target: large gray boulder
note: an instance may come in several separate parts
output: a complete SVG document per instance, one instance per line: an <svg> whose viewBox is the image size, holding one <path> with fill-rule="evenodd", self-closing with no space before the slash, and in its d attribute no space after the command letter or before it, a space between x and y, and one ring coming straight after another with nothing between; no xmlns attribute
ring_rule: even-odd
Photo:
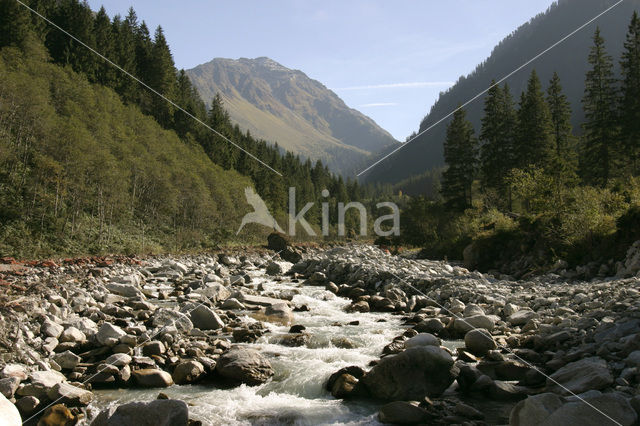
<svg viewBox="0 0 640 426"><path fill-rule="evenodd" d="M198 328L201 330L215 330L224 327L224 323L218 315L212 310L206 306L203 305L199 305L189 313L189 315L194 327Z"/></svg>
<svg viewBox="0 0 640 426"><path fill-rule="evenodd" d="M460 335L464 335L469 331L473 329L485 329L489 331L493 330L495 324L494 320L490 317L485 315L474 315L468 317L455 319L453 325L454 332Z"/></svg>
<svg viewBox="0 0 640 426"><path fill-rule="evenodd" d="M94 420L90 426L188 426L188 407L186 403L179 400L165 399L163 400L156 400L149 402L137 402L125 404L103 410Z"/></svg>
<svg viewBox="0 0 640 426"><path fill-rule="evenodd" d="M385 400L421 400L426 396L433 397L441 395L453 382L457 374L458 369L454 366L454 361L450 354L442 348L434 346L418 346L405 350L397 355L385 357L368 373L363 377L361 381L373 396Z"/></svg>
<svg viewBox="0 0 640 426"><path fill-rule="evenodd" d="M199 362L194 360L190 360L181 363L177 365L172 375L173 381L177 384L185 384L192 383L196 381L201 378L204 373L204 366Z"/></svg>
<svg viewBox="0 0 640 426"><path fill-rule="evenodd" d="M234 348L225 353L219 358L216 366L216 370L220 376L233 382L240 383L244 383L248 385L257 385L265 382L275 374L269 361L258 352L252 349Z"/></svg>
<svg viewBox="0 0 640 426"><path fill-rule="evenodd" d="M496 348L496 344L493 338L490 333L483 329L475 329L466 333L464 338L465 346L469 351L475 355L482 356L486 355L488 351Z"/></svg>
<svg viewBox="0 0 640 426"><path fill-rule="evenodd" d="M622 394L616 392L603 394L597 391L590 391L577 397L564 398L553 393L545 393L529 397L519 403L511 410L509 424L513 426L598 426L608 424L617 424L628 426L634 425L637 419L637 414L628 401Z"/></svg>
<svg viewBox="0 0 640 426"><path fill-rule="evenodd" d="M547 381L547 390L565 395L572 393L578 394L590 390L599 390L609 386L613 383L613 378L607 366L607 362L598 357L589 357L568 364L553 373Z"/></svg>

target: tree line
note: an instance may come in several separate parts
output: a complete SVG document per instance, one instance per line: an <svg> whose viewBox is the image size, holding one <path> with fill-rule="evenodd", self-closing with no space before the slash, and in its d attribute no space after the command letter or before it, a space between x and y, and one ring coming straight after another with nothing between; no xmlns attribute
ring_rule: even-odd
<svg viewBox="0 0 640 426"><path fill-rule="evenodd" d="M640 173L638 161L640 153L640 20L636 11L632 16L620 61L621 79L615 79L613 58L606 53L605 42L598 28L595 32L588 60L590 68L585 77L585 89L582 101L585 115L582 136L575 137L571 124L571 108L562 88L558 74L554 73L545 94L535 69L530 75L526 90L521 93L517 106L507 84L501 87L493 82L486 96L480 134L476 136L472 125L467 121L464 109L458 109L448 127L444 146L447 169L443 172L441 193L447 205L457 211L473 207L473 194L481 194L486 207L495 207L503 211L514 211L514 191L520 189L518 202L524 211L531 211L531 196L523 196L522 185L525 180L540 177L548 183L546 198L561 196L562 188L583 185L604 188Z"/></svg>
<svg viewBox="0 0 640 426"><path fill-rule="evenodd" d="M372 195L377 191L374 187L361 188L357 181L336 176L320 161L312 162L254 137L233 124L219 96L214 97L208 110L184 71L176 68L162 27L158 26L152 34L144 21L140 21L134 9L130 8L126 17L116 16L110 18L103 7L97 12L92 11L87 3L76 0L62 0L54 2L43 0L28 0L26 4L97 51L225 136L282 174L278 176L219 136L209 131L187 115L147 89L99 57L12 0L0 0L0 46L21 46L31 33L44 43L52 62L69 67L85 76L89 81L114 89L126 104L137 105L143 113L151 116L165 129L174 130L181 140L201 145L213 162L228 170L234 170L252 179L259 194L274 211L285 211L289 186L297 187L299 202L319 200L322 189L330 190L332 209L339 202L362 199L365 194Z"/></svg>

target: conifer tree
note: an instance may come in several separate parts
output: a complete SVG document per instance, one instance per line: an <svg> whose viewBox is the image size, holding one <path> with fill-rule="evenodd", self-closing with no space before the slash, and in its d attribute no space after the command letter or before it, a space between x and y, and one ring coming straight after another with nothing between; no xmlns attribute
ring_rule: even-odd
<svg viewBox="0 0 640 426"><path fill-rule="evenodd" d="M454 117L447 129L447 135L444 146L445 161L448 167L443 176L441 192L445 200L450 207L461 210L472 206L472 186L476 171L477 142L472 124L466 119L466 112L461 108L454 113Z"/></svg>
<svg viewBox="0 0 640 426"><path fill-rule="evenodd" d="M149 65L148 74L148 83L154 89L170 99L174 97L176 79L175 64L162 28L158 26L155 32ZM152 96L152 102L153 114L162 126L167 127L171 127L174 109L168 102L158 96Z"/></svg>
<svg viewBox="0 0 640 426"><path fill-rule="evenodd" d="M96 15L94 22L94 29L93 29L97 51L106 57L112 60L116 60L115 55L115 39L110 19L104 7L101 8ZM113 66L104 60L100 60L97 64L95 77L97 83L110 87L115 87L117 76L116 71Z"/></svg>
<svg viewBox="0 0 640 426"><path fill-rule="evenodd" d="M634 12L628 31L621 60L622 82L621 94L620 117L621 138L625 149L625 154L630 157L630 171L633 175L637 175L640 171L639 157L640 153L640 18L637 12Z"/></svg>
<svg viewBox="0 0 640 426"><path fill-rule="evenodd" d="M553 157L554 147L551 118L548 106L545 100L540 81L535 70L533 70L527 84L527 89L521 98L518 114L518 126L514 156L514 164L516 168L525 169L532 167L548 168Z"/></svg>
<svg viewBox="0 0 640 426"><path fill-rule="evenodd" d="M616 142L616 92L612 58L606 53L604 40L598 27L593 38L594 42L587 60L592 68L586 73L585 90L583 101L586 121L583 126L584 131L582 142L580 169L583 180L587 183L604 187L612 176L612 166L615 153L617 149Z"/></svg>
<svg viewBox="0 0 640 426"><path fill-rule="evenodd" d="M554 153L550 171L561 183L570 183L575 180L575 176L577 164L577 160L571 122L571 109L569 101L562 91L559 75L555 71L547 91L547 101L549 108L552 126L554 146Z"/></svg>
<svg viewBox="0 0 640 426"><path fill-rule="evenodd" d="M25 9L14 0L0 0L0 48L7 46L21 46L27 36L30 29L30 22L29 17Z"/></svg>
<svg viewBox="0 0 640 426"><path fill-rule="evenodd" d="M493 82L485 101L484 116L482 120L482 127L480 137L483 144L481 148L480 161L482 183L484 190L495 190L500 199L507 202L499 204L504 207L509 207L510 199L505 179L509 171L513 166L514 150L514 138L517 119L512 96L507 85L502 89Z"/></svg>

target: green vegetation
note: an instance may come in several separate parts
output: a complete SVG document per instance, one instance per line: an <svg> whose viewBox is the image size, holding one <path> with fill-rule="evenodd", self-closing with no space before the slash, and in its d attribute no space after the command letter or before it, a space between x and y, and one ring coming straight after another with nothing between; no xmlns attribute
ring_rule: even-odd
<svg viewBox="0 0 640 426"><path fill-rule="evenodd" d="M554 73L545 97L535 70L531 73L526 91L522 93L518 110L514 111L508 87L493 86L486 97L480 137L481 145L479 156L469 156L470 150L450 155L464 140L467 147L472 147L472 127L460 109L447 129L445 152L448 168L444 173L441 193L445 201L414 198L409 204L403 217L403 237L407 243L423 246L426 256L463 258L473 266L483 269L501 269L510 273L524 273L546 267L558 259L564 259L575 265L622 258L629 245L640 236L640 180L636 161L640 142L636 127L640 109L637 95L640 84L640 21L634 13L621 60L623 79L620 92L612 70L613 60L607 53L599 30L595 31L585 82L584 106L585 112L584 134L578 139L572 133L570 106L563 92L559 76ZM471 171L477 165L478 171L471 179L459 170Z"/></svg>
<svg viewBox="0 0 640 426"><path fill-rule="evenodd" d="M364 199L374 208L376 188L334 176L322 162L312 163L251 136L233 125L219 97L214 98L208 110L184 72L176 69L161 26L152 37L144 21L140 23L132 8L126 17L108 17L104 8L95 14L86 3L75 0L46 1L32 0L27 4L91 46L219 132L282 173L280 177L232 145L39 18L12 0L0 0L0 256L34 257L96 253L201 250L222 244L263 242L269 229L252 224L238 236L234 235L244 214L252 210L244 198L244 188L252 185L284 227L289 187L295 186L298 211L307 202L316 202L317 208L305 217L315 228L320 228L320 201L329 201L332 217L337 217L337 203ZM357 227L356 211L347 214L347 230ZM330 197L320 199L321 190L329 189Z"/></svg>

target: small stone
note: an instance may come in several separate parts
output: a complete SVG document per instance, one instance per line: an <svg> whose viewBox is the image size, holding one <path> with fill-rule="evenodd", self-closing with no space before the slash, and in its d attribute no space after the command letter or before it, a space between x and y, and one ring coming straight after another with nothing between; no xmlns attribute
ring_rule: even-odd
<svg viewBox="0 0 640 426"><path fill-rule="evenodd" d="M192 383L198 380L204 373L204 367L199 361L190 361L183 362L177 365L172 375L173 381L177 384L185 384Z"/></svg>
<svg viewBox="0 0 640 426"><path fill-rule="evenodd" d="M464 339L465 345L468 350L475 355L480 356L486 355L488 351L496 348L496 344L493 338L490 333L483 329L474 329L466 333Z"/></svg>
<svg viewBox="0 0 640 426"><path fill-rule="evenodd" d="M138 385L142 387L166 387L170 386L174 383L170 374L164 371L158 369L146 368L148 369L135 370L132 374Z"/></svg>
<svg viewBox="0 0 640 426"><path fill-rule="evenodd" d="M75 368L78 363L81 362L81 358L72 352L67 350L67 351L59 353L53 356L52 359L63 369L71 370L71 369Z"/></svg>
<svg viewBox="0 0 640 426"><path fill-rule="evenodd" d="M60 335L59 340L60 342L64 342L81 343L86 341L87 339L86 335L81 331L75 327L69 327Z"/></svg>
<svg viewBox="0 0 640 426"><path fill-rule="evenodd" d="M47 318L42 324L40 329L40 333L48 337L52 337L57 339L62 333L64 330L63 326L55 323Z"/></svg>

